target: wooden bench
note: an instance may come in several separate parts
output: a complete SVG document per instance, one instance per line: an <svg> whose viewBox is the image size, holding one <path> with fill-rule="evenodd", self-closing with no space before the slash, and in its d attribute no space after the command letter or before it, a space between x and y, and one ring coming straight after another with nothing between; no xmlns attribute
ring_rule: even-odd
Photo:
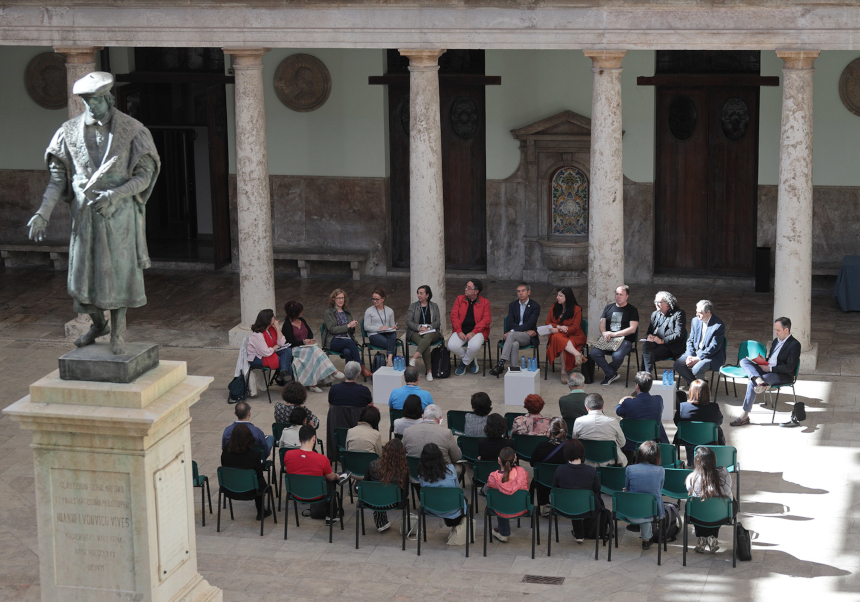
<svg viewBox="0 0 860 602"><path fill-rule="evenodd" d="M32 254L47 253L52 261L54 269L60 271L68 269L68 261L69 247L66 245L61 246L57 245L48 245L35 243L13 244L0 243L0 252L4 265L8 268L29 265L33 264L24 260L27 254Z"/></svg>
<svg viewBox="0 0 860 602"><path fill-rule="evenodd" d="M370 252L365 250L354 250L324 251L309 249L274 249L273 257L277 260L297 260L302 280L310 277L310 270L308 262L349 262L353 275L353 280L360 280L363 267L370 257Z"/></svg>

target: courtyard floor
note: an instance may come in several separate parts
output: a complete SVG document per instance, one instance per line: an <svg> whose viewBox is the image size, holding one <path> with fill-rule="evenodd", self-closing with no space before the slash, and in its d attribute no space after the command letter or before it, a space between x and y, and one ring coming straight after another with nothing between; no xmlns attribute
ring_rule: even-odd
<svg viewBox="0 0 860 602"><path fill-rule="evenodd" d="M429 535L419 558L413 541L400 551L399 514L383 535L370 528L356 551L354 507L347 500L345 531L336 528L332 545L322 521L303 519L299 528L291 523L288 541L283 540L283 509L277 526L267 519L265 537L260 537L252 502L235 503L236 521L222 515L222 531L216 534L214 514L201 527L198 491L194 489L199 570L209 582L223 589L225 601L313 600L343 597L350 600L522 600L529 596L546 600L780 600L857 600L860 595L860 327L860 313L841 313L826 289L813 291L813 340L819 344L818 370L800 374L796 395L806 403L808 418L800 429L778 428L789 417L790 407L781 395L775 424L771 424L771 409L755 406L750 427L730 428L727 423L740 413L741 398L719 393L728 445L737 446L742 470L740 520L754 533L752 561L732 567L730 530L721 530L721 549L716 555L688 553L686 568L681 565L681 540L670 543L659 568L655 548L643 553L637 534L623 530L610 564L603 546L596 562L589 542L577 545L564 527L549 559L546 554L546 519L541 523L542 543L532 561L528 529L515 529L508 543L491 542L486 559L482 557L483 525L479 519L476 543L467 559L463 547L447 548L442 520L428 519ZM230 273L147 272L148 306L129 311L129 340L158 342L162 359L187 361L189 374L214 376L215 381L192 408L192 451L202 473L210 476L215 494L221 430L234 419L225 388L232 377L238 352L227 348L227 331L239 322L238 276ZM35 270L0 270L0 409L27 395L29 384L57 368L57 358L73 347L63 337L63 324L74 317L63 273ZM0 418L0 601L40 600L31 436L3 414ZM691 318L696 300L709 298L727 327L729 361L734 362L740 340L771 341L772 296L739 286L706 286L670 288ZM307 279L277 278L278 316L289 298L304 302L307 322L318 329L329 292L338 285L347 291L354 312L361 314L370 303L371 291L380 285L390 292L387 301L400 321L412 297L408 279ZM514 406L503 406L503 380L469 374L422 384L444 410L469 408L470 394L483 389L494 401L494 412L516 411ZM514 295L514 281L487 282L484 294L493 303L492 343L500 337L502 317ZM558 398L567 391L556 374L540 381L546 416L558 415ZM631 391L622 378L610 386L588 385L586 391L601 393L607 401L606 414L613 415L616 401ZM264 392L252 399L252 421L268 432L274 416ZM644 329L657 285L633 288L630 301L639 308ZM534 286L532 298L541 304L544 317L556 292L545 284ZM327 395L309 393L308 407L325 422ZM562 586L523 583L526 575L565 577ZM465 283L449 279L448 307ZM384 416L379 430L388 432L387 400L376 400ZM574 289L581 304L586 305L585 289ZM675 426L666 424L671 439Z"/></svg>

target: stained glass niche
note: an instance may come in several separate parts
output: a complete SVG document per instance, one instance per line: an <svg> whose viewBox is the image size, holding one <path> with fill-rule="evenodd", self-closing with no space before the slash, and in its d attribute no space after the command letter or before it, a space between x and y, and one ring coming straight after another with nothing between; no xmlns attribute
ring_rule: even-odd
<svg viewBox="0 0 860 602"><path fill-rule="evenodd" d="M562 167L556 172L551 181L551 235L588 235L588 179L584 172L576 167Z"/></svg>

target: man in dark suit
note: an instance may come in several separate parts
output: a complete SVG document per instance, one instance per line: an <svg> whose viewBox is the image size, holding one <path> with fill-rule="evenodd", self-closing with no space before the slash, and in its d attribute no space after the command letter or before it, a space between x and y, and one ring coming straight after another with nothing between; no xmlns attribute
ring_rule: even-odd
<svg viewBox="0 0 860 602"><path fill-rule="evenodd" d="M696 379L705 377L708 370L717 370L725 363L726 353L724 345L725 339L725 324L712 312L713 304L708 300L700 300L696 306L696 318L693 319L689 336L687 340L686 353L676 360L674 364L674 369L686 382L688 386Z"/></svg>
<svg viewBox="0 0 860 602"><path fill-rule="evenodd" d="M663 401L662 396L651 396L650 391L653 381L651 372L639 371L634 377L635 386L634 395L625 397L620 400L615 410L618 417L634 420L655 420L662 421ZM629 440L622 449L630 460L635 453L637 444ZM668 443L668 438L661 421L660 428L660 442Z"/></svg>
<svg viewBox="0 0 860 602"><path fill-rule="evenodd" d="M774 329L776 336L772 343L766 365L758 365L753 360L746 358L741 359L740 366L750 378L743 404L743 414L729 424L732 426L750 424L749 415L757 394L764 392L768 386L792 382L800 360L801 344L790 334L791 322L789 318L781 317L775 320Z"/></svg>
<svg viewBox="0 0 860 602"><path fill-rule="evenodd" d="M497 365L490 370L491 375L498 376L504 372L506 361L516 361L520 347L530 344L539 346L539 338L537 332L537 324L540 314L540 305L534 301L530 300L530 285L521 281L516 288L517 300L510 303L507 319L507 330L504 334L504 346Z"/></svg>
<svg viewBox="0 0 860 602"><path fill-rule="evenodd" d="M679 308L676 298L671 294L665 291L661 291L656 294L655 299L656 310L651 314L649 325L646 334L646 341L642 343L642 359L644 371L651 372L656 362L663 360L677 358L685 352L687 335L685 312Z"/></svg>

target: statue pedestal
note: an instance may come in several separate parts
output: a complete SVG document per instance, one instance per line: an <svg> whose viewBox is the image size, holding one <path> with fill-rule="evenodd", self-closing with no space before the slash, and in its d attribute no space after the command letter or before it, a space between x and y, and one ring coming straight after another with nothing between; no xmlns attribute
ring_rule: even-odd
<svg viewBox="0 0 860 602"><path fill-rule="evenodd" d="M214 379L187 375L185 362L161 361L157 367L128 384L61 380L58 369L30 386L30 394L3 411L33 434L42 602L206 602L223 600L221 590L208 584L197 571L191 460L189 408Z"/></svg>

